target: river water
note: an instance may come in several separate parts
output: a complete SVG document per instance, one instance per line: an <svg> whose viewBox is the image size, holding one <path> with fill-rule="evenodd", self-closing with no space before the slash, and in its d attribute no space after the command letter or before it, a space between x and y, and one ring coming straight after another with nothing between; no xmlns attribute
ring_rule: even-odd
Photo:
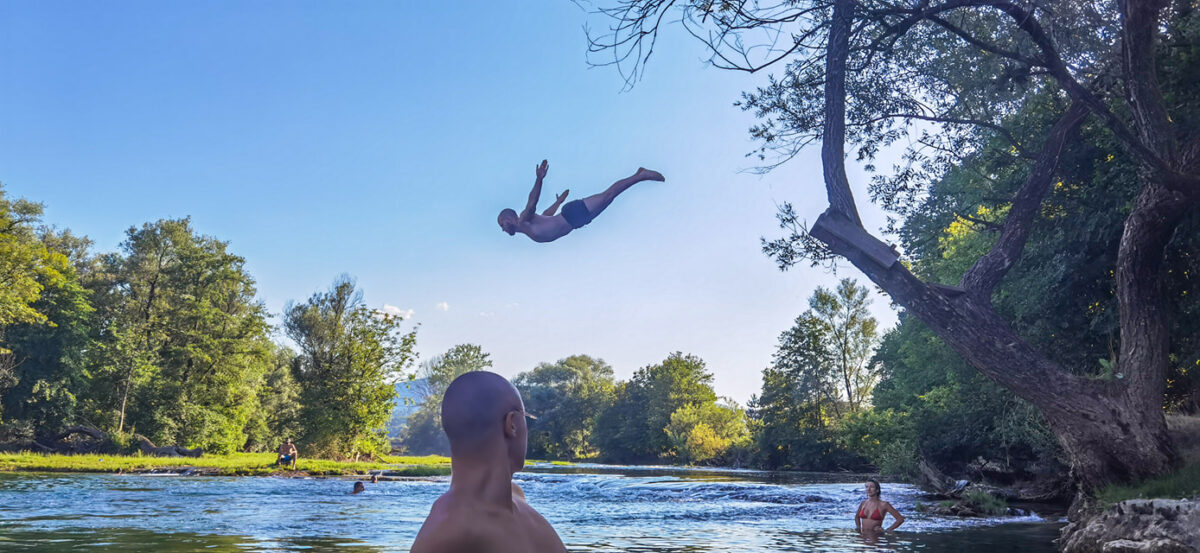
<svg viewBox="0 0 1200 553"><path fill-rule="evenodd" d="M914 510L921 493L909 485L884 483L884 497L909 518L899 531L868 542L854 532L852 512L862 497L862 484L854 475L586 466L567 468L532 467L516 476L530 503L548 518L572 552L833 552L882 551L942 553L1051 553L1058 528L1057 515L965 520L921 515ZM77 474L0 474L0 551L257 551L406 552L433 500L447 489L448 478L369 483L364 494L350 495L351 481L342 479L253 477L231 478Z"/></svg>

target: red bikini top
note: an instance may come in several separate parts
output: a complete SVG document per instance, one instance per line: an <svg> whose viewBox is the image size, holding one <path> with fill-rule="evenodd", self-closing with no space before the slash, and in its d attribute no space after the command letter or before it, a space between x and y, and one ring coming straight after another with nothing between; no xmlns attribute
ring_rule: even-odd
<svg viewBox="0 0 1200 553"><path fill-rule="evenodd" d="M880 521L884 520L884 515L877 506L874 511L869 517L864 507L860 509L859 514L859 518L868 518Z"/></svg>

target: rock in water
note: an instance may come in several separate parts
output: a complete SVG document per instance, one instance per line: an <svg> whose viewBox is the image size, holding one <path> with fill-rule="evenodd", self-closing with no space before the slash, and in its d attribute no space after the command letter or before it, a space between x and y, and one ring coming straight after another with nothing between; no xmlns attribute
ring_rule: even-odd
<svg viewBox="0 0 1200 553"><path fill-rule="evenodd" d="M1200 553L1200 500L1157 500L1131 500L1120 502L1100 513L1088 516L1065 527L1059 540L1063 553Z"/></svg>

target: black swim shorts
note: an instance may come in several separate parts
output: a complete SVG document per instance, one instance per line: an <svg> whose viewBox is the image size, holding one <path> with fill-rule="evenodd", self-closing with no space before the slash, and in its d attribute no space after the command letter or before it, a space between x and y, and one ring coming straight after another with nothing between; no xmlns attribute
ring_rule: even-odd
<svg viewBox="0 0 1200 553"><path fill-rule="evenodd" d="M592 221L594 216L588 209L583 200L574 200L563 205L561 209L561 213L565 220L570 224L573 229L577 229L586 225Z"/></svg>

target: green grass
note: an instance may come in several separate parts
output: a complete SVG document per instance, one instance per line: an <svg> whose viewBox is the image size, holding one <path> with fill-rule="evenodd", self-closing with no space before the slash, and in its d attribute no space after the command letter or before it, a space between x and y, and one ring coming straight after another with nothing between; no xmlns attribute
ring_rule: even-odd
<svg viewBox="0 0 1200 553"><path fill-rule="evenodd" d="M1002 498L997 497L983 491L977 490L970 490L963 495L963 501L977 512L984 514L995 516L1003 515L1008 512L1007 502Z"/></svg>
<svg viewBox="0 0 1200 553"><path fill-rule="evenodd" d="M1111 485L1097 492L1096 498L1101 506L1107 506L1129 499L1179 499L1200 497L1200 459L1194 458L1176 472L1147 480L1135 485Z"/></svg>
<svg viewBox="0 0 1200 553"><path fill-rule="evenodd" d="M206 455L200 458L162 457L111 455L50 455L25 452L16 454L0 453L0 471L77 472L136 472L157 469L200 469L207 473L235 476L260 476L291 473L285 467L275 467L276 453L237 453L225 455ZM296 472L312 475L352 475L385 470L392 474L407 476L432 476L450 474L449 458L438 456L414 457L383 456L376 462L347 462L299 458Z"/></svg>
<svg viewBox="0 0 1200 553"><path fill-rule="evenodd" d="M573 466L577 463L570 461L546 460L533 459L526 459L526 465L541 464L547 464L553 466Z"/></svg>

